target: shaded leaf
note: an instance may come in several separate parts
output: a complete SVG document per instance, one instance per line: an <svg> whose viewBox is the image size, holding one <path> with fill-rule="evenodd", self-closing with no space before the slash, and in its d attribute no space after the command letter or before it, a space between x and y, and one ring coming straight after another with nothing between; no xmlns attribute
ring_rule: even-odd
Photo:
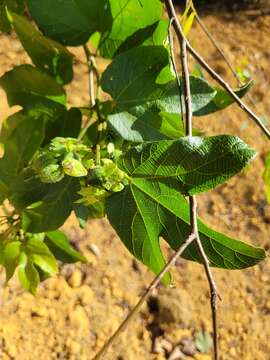
<svg viewBox="0 0 270 360"><path fill-rule="evenodd" d="M72 80L73 74L72 64L73 60L73 56L65 47L54 41L42 35L26 18L15 13L9 12L9 19L17 35L23 46L35 65L41 69L50 73L60 84L64 84L68 83Z"/></svg>
<svg viewBox="0 0 270 360"><path fill-rule="evenodd" d="M0 85L6 92L8 100L10 106L17 105L32 109L37 107L41 110L48 107L52 107L58 109L63 105L65 105L66 97L64 89L51 77L38 69L33 67L30 65L22 65L15 67L0 78Z"/></svg>
<svg viewBox="0 0 270 360"><path fill-rule="evenodd" d="M210 103L209 103L204 107L194 112L195 117L196 116L202 116L210 114L221 110L231 105L235 102L234 98L225 90L219 88L215 88L216 90L216 95ZM234 91L237 96L241 98L248 92L255 82L251 81L244 85L240 88Z"/></svg>
<svg viewBox="0 0 270 360"><path fill-rule="evenodd" d="M24 0L0 0L0 31L7 32L11 29L10 24L7 15L6 8L7 8L12 11L17 13L21 13L23 12L25 7L24 2Z"/></svg>
<svg viewBox="0 0 270 360"><path fill-rule="evenodd" d="M68 240L68 239L64 233L60 231L54 231L52 232L47 232L46 235L45 242L48 247L52 253L53 253L57 260L59 260L65 263L73 263L79 261L83 262L87 262L87 259L77 251L75 250Z"/></svg>
<svg viewBox="0 0 270 360"><path fill-rule="evenodd" d="M6 176L16 175L26 166L42 143L45 135L45 127L47 118L46 115L36 113L30 114L26 111L21 111L8 118L4 123L3 133L1 131L1 140L4 145L4 155L0 162L0 172L6 174Z"/></svg>
<svg viewBox="0 0 270 360"><path fill-rule="evenodd" d="M81 228L85 228L88 220L93 219L103 218L105 215L105 198L104 201L99 201L95 203L90 205L76 204L74 206L74 211L79 223L79 224Z"/></svg>
<svg viewBox="0 0 270 360"><path fill-rule="evenodd" d="M19 203L23 203L26 199L35 197L36 191L38 186L38 193L40 193L40 184L30 176L30 180L25 181L25 175L21 173L24 167L28 165L36 151L42 143L44 138L46 119L46 115L42 114L29 114L25 111L21 111L8 118L4 123L4 127L1 139L4 144L4 155L2 159L0 159L0 202L7 198L13 203L18 211L17 204ZM9 122L12 125L9 127Z"/></svg>
<svg viewBox="0 0 270 360"><path fill-rule="evenodd" d="M81 128L82 120L82 116L81 111L77 108L72 108L68 110L64 109L55 114L55 116L51 118L46 127L46 135L45 144L49 143L53 138L58 137L68 137L77 138L79 134Z"/></svg>
<svg viewBox="0 0 270 360"><path fill-rule="evenodd" d="M63 224L70 214L73 208L73 202L78 198L77 192L79 189L79 185L78 181L71 177L67 177L58 183L49 185L49 189L46 195L38 203L28 207L22 214L22 225L25 230L34 233L38 233L55 230Z"/></svg>

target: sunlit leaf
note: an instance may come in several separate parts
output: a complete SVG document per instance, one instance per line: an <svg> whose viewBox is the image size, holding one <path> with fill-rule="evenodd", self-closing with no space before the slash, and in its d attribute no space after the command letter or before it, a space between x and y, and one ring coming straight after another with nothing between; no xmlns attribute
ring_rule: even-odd
<svg viewBox="0 0 270 360"><path fill-rule="evenodd" d="M113 129L126 140L136 142L164 139L164 134L158 130L166 126L159 114L159 112L168 113L181 114L181 107L179 93L179 87L176 80L171 81L165 84L157 84L156 80L164 67L169 64L169 59L167 50L163 47L159 46L145 46L128 51L116 57L106 70L102 78L102 84L103 90L111 95L115 103L115 107L112 113L108 118L109 123ZM191 84L193 111L197 111L207 105L216 96L216 91L210 87L208 83L202 79L191 77Z"/></svg>
<svg viewBox="0 0 270 360"><path fill-rule="evenodd" d="M104 34L99 45L99 49L103 57L112 58L119 47L125 40L137 31L153 24L161 19L162 15L162 5L159 0L109 0L110 7L113 20L112 26L109 32Z"/></svg>
<svg viewBox="0 0 270 360"><path fill-rule="evenodd" d="M76 46L81 45L87 42L91 35L97 31L104 31L110 28L111 22L111 18L108 1L106 0L52 0L26 0L31 16L45 35L66 45Z"/></svg>
<svg viewBox="0 0 270 360"><path fill-rule="evenodd" d="M254 157L254 152L237 137L223 136L201 139L195 138L191 139L183 138L177 141L164 141L143 145L131 150L119 160L118 165L131 176L130 185L123 191L108 198L107 203L107 214L111 223L130 252L157 274L165 263L159 244L159 236L163 237L173 249L177 249L190 233L189 218L189 206L180 193L195 193L207 190L227 180L246 165ZM265 257L264 251L228 237L209 228L199 221L199 229L203 245L212 266L231 269L243 268L254 265ZM202 260L195 245L190 245L183 255L187 259L201 262ZM168 283L169 276L163 280Z"/></svg>

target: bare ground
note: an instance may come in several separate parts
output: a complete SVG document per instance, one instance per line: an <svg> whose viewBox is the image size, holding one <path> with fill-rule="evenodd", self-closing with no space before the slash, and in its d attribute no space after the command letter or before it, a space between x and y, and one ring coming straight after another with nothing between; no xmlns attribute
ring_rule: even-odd
<svg viewBox="0 0 270 360"><path fill-rule="evenodd" d="M77 227L76 220L72 217L63 228L89 259L89 263L85 265L70 265L62 267L60 275L43 283L35 298L21 290L15 279L4 288L4 276L0 274L1 287L0 294L0 360L49 360L54 359L83 360L90 359L137 301L139 295L154 277L146 268L134 261L110 227L106 220L90 222L85 233ZM182 355L174 359L185 359L210 360L210 353L202 354L194 349L194 339L197 333L203 330L211 332L208 289L202 268L196 264L180 260L173 272L175 287L169 290L161 286L108 355L108 360L166 360L175 348L181 349ZM196 125L210 134L236 133L258 151L258 156L249 169L209 194L199 196L201 217L216 229L246 241L269 249L270 206L266 205L262 178L264 157L270 145L251 121L235 105L219 114L195 120ZM267 260L258 266L242 271L214 271L222 298L219 308L220 334L220 344L223 360L270 360L270 264ZM256 80L252 93L259 114L269 116L270 110L270 99L268 93L270 78L269 64L270 60L269 15L260 16L251 11L241 17L225 12L207 13L203 18L235 66L246 66ZM15 65L28 61L16 39L0 36L0 75ZM195 27L191 35L193 45L207 58L217 71L233 84L235 82L218 53L213 49L199 29ZM87 81L86 66L77 64L75 80L69 90L71 105L84 105L87 101ZM9 114L4 93L0 90L1 119ZM82 60L82 53L76 49L76 55Z"/></svg>

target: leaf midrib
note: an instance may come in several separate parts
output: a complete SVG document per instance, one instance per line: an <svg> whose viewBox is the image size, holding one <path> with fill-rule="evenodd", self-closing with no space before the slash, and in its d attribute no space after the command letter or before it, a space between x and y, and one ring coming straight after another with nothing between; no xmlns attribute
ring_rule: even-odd
<svg viewBox="0 0 270 360"><path fill-rule="evenodd" d="M177 215L172 212L170 208L159 202L158 198L153 197L152 194L148 193L145 189L138 184L134 182L132 184L149 197L153 199L155 201L161 206L171 213L175 216L179 217L181 220L188 224L190 224L190 222L184 217L186 216ZM238 249L237 251L232 248L230 248L226 243L226 245L221 242L217 239L214 239L206 234L203 230L199 229L200 234L201 233L214 243L216 242L222 246L226 247L233 251L236 255L238 253L243 255L248 256L252 258L257 259L258 257L251 255L253 254L241 252L241 248L240 250ZM180 192L179 195L180 196L181 196ZM236 241L238 240L233 240Z"/></svg>

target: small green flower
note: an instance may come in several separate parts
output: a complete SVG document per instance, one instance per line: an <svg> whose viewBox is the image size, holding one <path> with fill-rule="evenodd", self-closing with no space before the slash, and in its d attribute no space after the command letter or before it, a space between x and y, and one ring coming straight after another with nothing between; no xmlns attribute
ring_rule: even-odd
<svg viewBox="0 0 270 360"><path fill-rule="evenodd" d="M66 175L74 177L81 177L86 176L88 172L86 168L85 168L80 160L74 158L73 155L74 154L68 154L65 158L62 163L63 170Z"/></svg>
<svg viewBox="0 0 270 360"><path fill-rule="evenodd" d="M55 164L51 164L39 170L38 174L37 174L42 183L55 183L59 182L63 179L65 174L64 173L59 165Z"/></svg>

